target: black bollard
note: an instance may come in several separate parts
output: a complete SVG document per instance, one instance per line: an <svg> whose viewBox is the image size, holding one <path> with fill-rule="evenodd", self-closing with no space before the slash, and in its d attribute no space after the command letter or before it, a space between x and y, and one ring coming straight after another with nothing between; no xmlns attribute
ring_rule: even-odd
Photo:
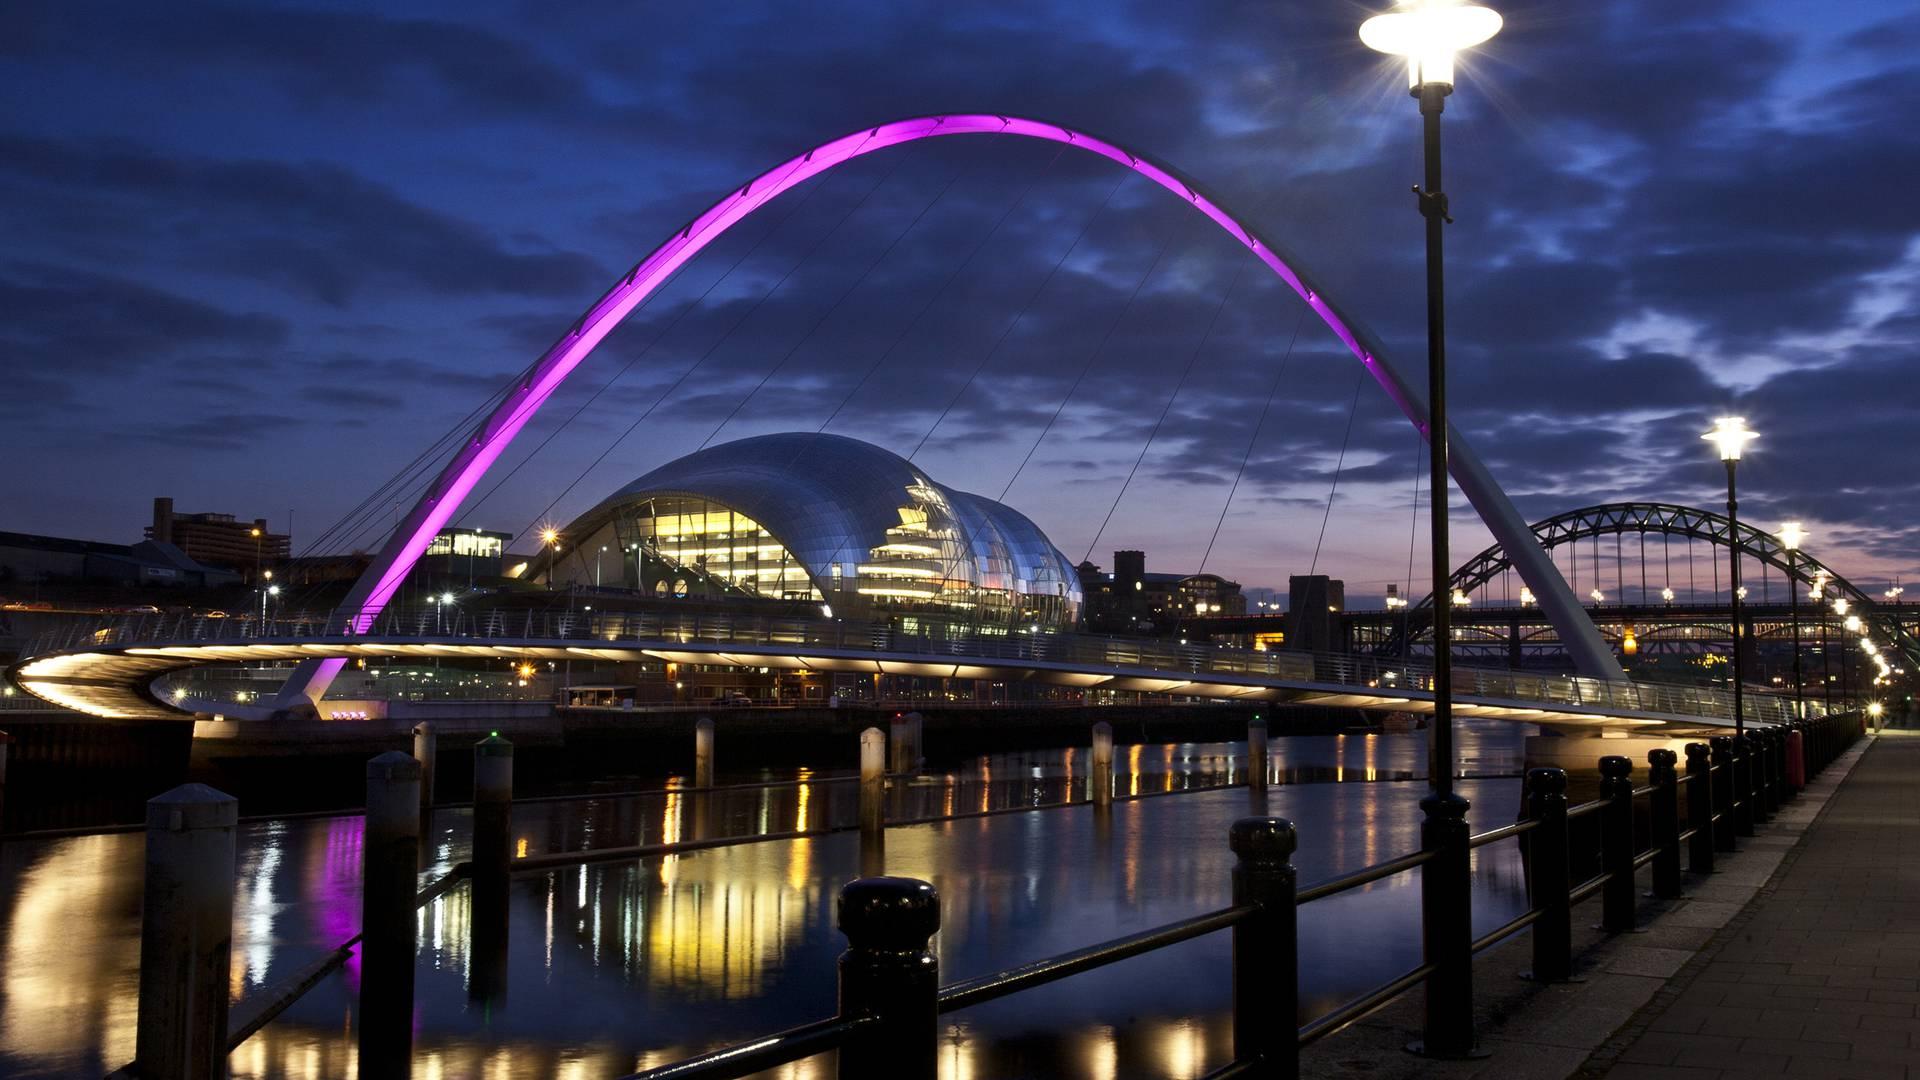
<svg viewBox="0 0 1920 1080"><path fill-rule="evenodd" d="M1601 928L1612 934L1634 929L1635 888L1633 880L1634 858L1631 760L1623 756L1609 755L1601 758L1599 764L1602 775L1600 795L1606 802L1600 813L1602 869L1608 876L1602 890L1603 911Z"/></svg>
<svg viewBox="0 0 1920 1080"><path fill-rule="evenodd" d="M1752 782L1753 774L1752 745L1746 736L1738 734L1731 738L1733 793L1733 819L1735 834L1740 837L1754 837L1755 807Z"/></svg>
<svg viewBox="0 0 1920 1080"><path fill-rule="evenodd" d="M420 762L409 754L393 751L377 756L367 764L367 799L363 848L363 898L358 1073L365 1080L411 1076L414 986Z"/></svg>
<svg viewBox="0 0 1920 1080"><path fill-rule="evenodd" d="M852 881L841 888L838 904L838 924L849 945L839 960L839 1015L844 1018L872 1015L880 1021L849 1041L839 1052L839 1077L843 1080L934 1080L937 1074L938 1026L938 961L928 947L941 922L937 894L931 883L909 878L873 877Z"/></svg>
<svg viewBox="0 0 1920 1080"><path fill-rule="evenodd" d="M202 784L187 784L169 791L147 802L144 901L142 913L135 1074L152 1080L212 1080L226 1078L237 799Z"/></svg>
<svg viewBox="0 0 1920 1080"><path fill-rule="evenodd" d="M1710 739L1710 759L1713 767L1712 786L1713 801L1718 820L1713 824L1714 846L1716 852L1731 852L1735 850L1734 797L1733 741L1731 736L1715 736Z"/></svg>
<svg viewBox="0 0 1920 1080"><path fill-rule="evenodd" d="M1257 1060L1264 1066L1259 1075L1285 1080L1295 1080L1299 1074L1299 1049L1295 1019L1298 1011L1298 934L1296 898L1297 873L1289 861L1298 841L1293 822L1275 817L1249 817L1235 822L1230 830L1230 847L1238 858L1232 877L1233 904L1255 906L1255 912L1232 928L1233 1042L1235 1060L1243 1062Z"/></svg>
<svg viewBox="0 0 1920 1080"><path fill-rule="evenodd" d="M1772 784L1773 764L1773 744L1771 732L1764 730L1757 730L1748 734L1753 757L1751 784L1754 794L1754 810L1753 819L1756 824L1763 824L1771 820L1775 808Z"/></svg>
<svg viewBox="0 0 1920 1080"><path fill-rule="evenodd" d="M467 990L469 1000L493 1008L505 1002L507 982L509 873L513 852L512 829L513 743L494 734L474 747L474 802L469 924L470 948Z"/></svg>
<svg viewBox="0 0 1920 1080"><path fill-rule="evenodd" d="M1471 803L1454 792L1428 794L1423 800L1422 848L1434 855L1421 869L1423 956L1435 969L1426 981L1423 1038L1407 1047L1412 1052L1436 1058L1458 1059L1479 1056L1473 1018L1470 828L1465 817Z"/></svg>
<svg viewBox="0 0 1920 1080"><path fill-rule="evenodd" d="M1566 771L1558 768L1536 768L1529 771L1527 780L1529 816L1540 824L1529 833L1529 890L1532 904L1542 912L1533 929L1533 966L1528 978L1541 982L1565 982L1571 977L1571 913Z"/></svg>
<svg viewBox="0 0 1920 1080"><path fill-rule="evenodd" d="M1694 742L1686 744L1688 784L1687 789L1688 821L1693 833L1689 841L1688 871L1702 875L1714 873L1713 786L1708 744Z"/></svg>
<svg viewBox="0 0 1920 1080"><path fill-rule="evenodd" d="M1650 796L1651 843L1655 850L1651 865L1652 877L1652 896L1662 899L1672 899L1681 896L1681 866L1679 832L1677 754L1669 749L1657 748L1649 751L1649 781L1654 789Z"/></svg>

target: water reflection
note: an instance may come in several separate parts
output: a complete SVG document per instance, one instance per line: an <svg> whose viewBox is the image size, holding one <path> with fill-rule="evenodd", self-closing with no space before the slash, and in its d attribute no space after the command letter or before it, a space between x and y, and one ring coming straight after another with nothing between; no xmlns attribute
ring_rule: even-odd
<svg viewBox="0 0 1920 1080"><path fill-rule="evenodd" d="M470 888L457 888L421 911L415 1073L422 1077L608 1077L830 1013L834 1005L834 897L862 863L858 836L842 834L515 877L504 900L504 939L488 947ZM946 980L968 977L1145 928L1228 902L1227 824L1249 811L1246 790L1225 790L893 829L886 838L885 871L933 880L943 896L943 930L935 943ZM6 844L0 851L0 1074L94 1078L130 1059L135 1006L141 837L118 835ZM944 1018L941 1075L1200 1076L1230 1051L1227 935L1220 934ZM361 823L356 818L278 821L245 827L239 846L233 989L239 997L271 984L357 930ZM1302 881L1324 879L1414 848L1424 783L1298 783L1303 775L1330 779L1419 775L1425 740L1417 734L1276 739L1269 809L1300 824ZM809 771L795 787L522 804L515 816L517 854L854 822L855 788ZM1303 1011L1316 1014L1416 963L1419 950L1417 877L1406 874L1302 910ZM232 1056L234 1077L353 1076L357 966L330 978ZM901 788L906 813L927 815L1084 798L1084 752L989 756ZM1223 784L1246 767L1235 744L1129 746L1116 762L1122 791L1147 793ZM1518 853L1502 844L1475 852L1476 925L1483 933L1525 907ZM1518 771L1522 728L1469 725L1460 738L1467 772ZM468 816L448 811L435 816L423 881L466 856ZM1512 820L1516 780L1465 780L1479 828ZM787 1077L830 1076L830 1064L816 1060L777 1072ZM508 993L487 986L505 972Z"/></svg>

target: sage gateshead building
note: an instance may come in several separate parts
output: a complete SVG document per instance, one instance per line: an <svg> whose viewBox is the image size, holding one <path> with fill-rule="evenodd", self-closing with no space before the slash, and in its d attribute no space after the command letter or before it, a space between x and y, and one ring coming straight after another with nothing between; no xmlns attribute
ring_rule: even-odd
<svg viewBox="0 0 1920 1080"><path fill-rule="evenodd" d="M657 599L766 599L817 603L832 618L889 624L907 632L940 633L963 627L982 633L1073 628L1083 599L1076 569L1031 520L999 502L944 486L898 455L870 443L825 433L782 433L743 439L692 453L642 476L563 528L523 573L554 584L632 589Z"/></svg>

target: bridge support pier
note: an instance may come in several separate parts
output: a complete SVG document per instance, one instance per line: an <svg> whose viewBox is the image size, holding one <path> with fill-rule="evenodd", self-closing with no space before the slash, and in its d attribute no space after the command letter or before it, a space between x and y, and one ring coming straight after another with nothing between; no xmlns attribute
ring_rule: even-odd
<svg viewBox="0 0 1920 1080"><path fill-rule="evenodd" d="M435 781L437 769L437 738L431 722L422 721L411 728L413 737L413 756L421 764L420 793L420 811L422 815L423 838L427 831L424 827L428 824L435 797Z"/></svg>
<svg viewBox="0 0 1920 1080"><path fill-rule="evenodd" d="M693 786L697 788L708 788L714 785L715 724L711 717L702 716L697 719L694 726L694 749Z"/></svg>
<svg viewBox="0 0 1920 1080"><path fill-rule="evenodd" d="M879 877L884 874L885 772L887 736L877 728L869 727L860 734L859 824L861 855L861 872L863 877Z"/></svg>
<svg viewBox="0 0 1920 1080"><path fill-rule="evenodd" d="M1268 786L1269 757L1268 724L1264 719L1255 718L1248 725L1248 744L1247 777L1250 790L1254 795L1265 796Z"/></svg>
<svg viewBox="0 0 1920 1080"><path fill-rule="evenodd" d="M1111 725L1103 720L1093 724L1090 775L1091 800L1098 806L1110 805L1113 793L1113 761L1114 745Z"/></svg>

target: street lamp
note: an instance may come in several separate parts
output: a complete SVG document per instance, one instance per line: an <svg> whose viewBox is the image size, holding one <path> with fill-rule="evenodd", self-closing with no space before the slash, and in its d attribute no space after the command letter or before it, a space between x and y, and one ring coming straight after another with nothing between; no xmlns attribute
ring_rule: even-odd
<svg viewBox="0 0 1920 1080"><path fill-rule="evenodd" d="M1747 427L1742 417L1721 417L1716 419L1714 428L1700 437L1713 443L1720 458L1725 463L1727 480L1727 510L1729 521L1729 538L1733 661L1733 686L1736 738L1744 737L1743 685L1744 667L1740 644L1743 594L1740 586L1736 486L1737 465L1746 443L1759 436Z"/></svg>
<svg viewBox="0 0 1920 1080"><path fill-rule="evenodd" d="M550 550L549 559L549 590L554 587L554 576L557 560L557 554L560 549L559 539L560 535L557 529L550 527L546 527L541 530L542 545Z"/></svg>
<svg viewBox="0 0 1920 1080"><path fill-rule="evenodd" d="M1414 189L1425 226L1428 353L1428 438L1431 462L1430 535L1434 592L1451 579L1447 522L1448 448L1445 367L1443 225L1451 220L1442 182L1440 120L1446 98L1453 91L1455 53L1491 39L1501 28L1502 18L1491 9L1457 0L1401 0L1394 11L1367 19L1358 30L1363 43L1376 51L1406 58L1411 94L1418 99L1424 135L1424 183ZM1437 968L1429 978L1422 1052L1438 1057L1465 1057L1474 1051L1470 910L1464 896L1448 897L1447 881L1467 878L1468 802L1453 790L1451 604L1433 603L1434 634L1433 713L1429 751L1430 795L1423 801L1422 847L1443 853L1442 864L1423 872L1423 907L1427 960Z"/></svg>
<svg viewBox="0 0 1920 1080"><path fill-rule="evenodd" d="M1800 546L1807 534L1799 521L1790 521L1783 524L1779 533L1779 538L1788 560L1788 584L1790 600L1790 619L1793 650L1793 671L1796 718L1805 719L1805 708L1803 687L1800 628L1798 614L1798 583L1795 576L1795 567Z"/></svg>
<svg viewBox="0 0 1920 1080"><path fill-rule="evenodd" d="M1660 594L1666 606L1670 607L1675 599L1675 595L1674 590L1670 587L1664 587Z"/></svg>

